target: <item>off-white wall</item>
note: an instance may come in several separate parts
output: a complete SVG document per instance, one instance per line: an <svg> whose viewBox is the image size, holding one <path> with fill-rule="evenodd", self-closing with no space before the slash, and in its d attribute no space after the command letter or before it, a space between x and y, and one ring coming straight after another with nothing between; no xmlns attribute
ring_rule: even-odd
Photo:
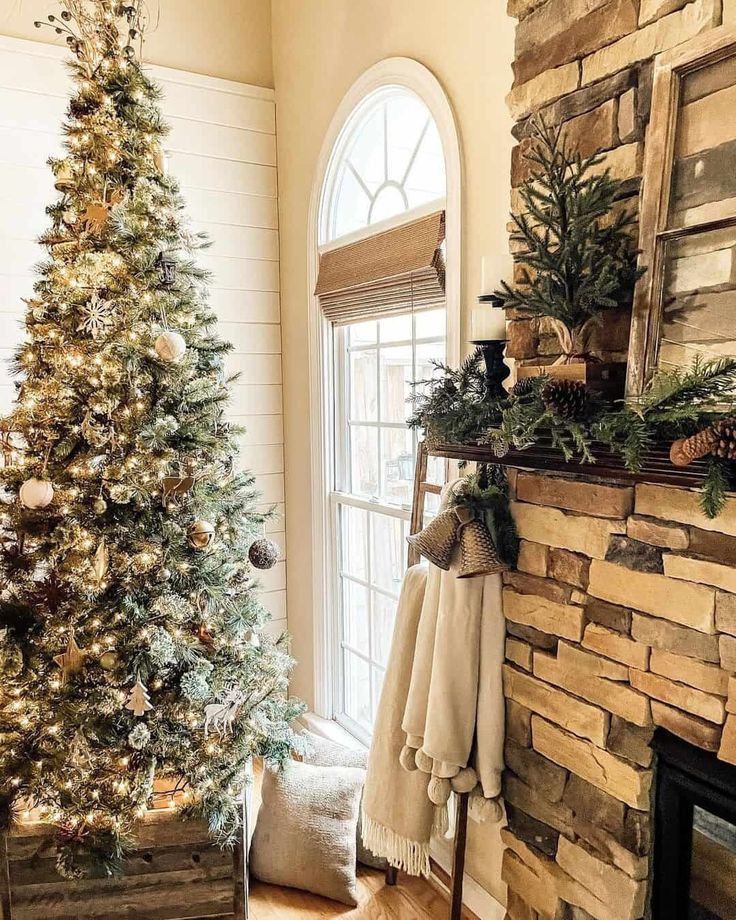
<svg viewBox="0 0 736 920"><path fill-rule="evenodd" d="M145 57L148 62L169 67L266 87L274 87L271 48L271 0L147 0L152 22L147 39ZM57 40L51 29L34 29L33 22L59 10L58 0L0 0L0 34L50 42Z"/></svg>
<svg viewBox="0 0 736 920"><path fill-rule="evenodd" d="M504 100L510 86L514 25L500 0L272 0L272 29L277 111L286 460L289 626L298 663L293 682L294 692L311 703L314 697L313 622L322 612L312 610L311 498L308 335L308 212L318 157L328 126L343 96L360 74L384 57L407 56L429 67L444 87L457 116L464 170L463 209L463 342L467 339L468 310L479 290L481 255L507 251L511 119ZM472 825L468 861L472 875L498 897L502 897L497 829Z"/></svg>
<svg viewBox="0 0 736 920"><path fill-rule="evenodd" d="M329 123L342 98L359 75L376 62L393 55L414 58L429 68L443 85L456 114L462 149L464 176L463 203L463 243L464 317L463 342L466 338L467 309L479 291L481 255L508 251L506 225L509 206L510 118L503 100L510 86L514 22L505 15L505 4L492 0L272 0L274 67L277 104L277 137L280 213L282 318L285 357L286 455L290 548L289 580L295 588L289 613L297 665L293 689L310 703L313 699L313 612L310 607L311 555L308 539L311 518L310 445L308 338L308 211L318 157Z"/></svg>

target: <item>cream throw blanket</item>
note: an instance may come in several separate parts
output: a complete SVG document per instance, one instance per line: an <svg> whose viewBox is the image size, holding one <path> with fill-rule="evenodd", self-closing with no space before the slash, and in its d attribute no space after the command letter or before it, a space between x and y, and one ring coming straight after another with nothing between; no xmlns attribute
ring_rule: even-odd
<svg viewBox="0 0 736 920"><path fill-rule="evenodd" d="M368 766L363 805L364 841L370 850L412 875L429 874L429 840L433 832L444 832L447 827L447 804L451 791L472 793L477 816L499 818L505 723L502 680L505 634L500 575L458 580L456 559L447 573L432 565L410 567L405 577L398 608L391 652L376 720Z"/></svg>
<svg viewBox="0 0 736 920"><path fill-rule="evenodd" d="M505 632L502 604L502 583L499 575L462 579L456 577L458 561L454 560L448 572L430 566L425 600L422 611L409 691L402 723L407 748L402 755L402 762L407 769L414 767L432 775L428 792L434 803L440 805L446 803L451 792L476 792L487 799L497 799L501 790L505 720L502 684Z"/></svg>
<svg viewBox="0 0 736 920"><path fill-rule="evenodd" d="M391 864L412 875L429 874L429 844L433 829L435 810L427 796L428 776L419 772L408 773L400 767L399 758L405 739L401 725L411 677L419 622L427 583L427 565L418 565L410 568L405 575L398 605L391 650L376 719L367 769L362 808L363 842L374 854L385 857Z"/></svg>

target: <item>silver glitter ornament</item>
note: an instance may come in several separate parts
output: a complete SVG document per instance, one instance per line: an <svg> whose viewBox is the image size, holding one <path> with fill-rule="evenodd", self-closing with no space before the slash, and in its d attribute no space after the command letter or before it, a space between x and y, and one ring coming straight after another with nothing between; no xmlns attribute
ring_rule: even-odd
<svg viewBox="0 0 736 920"><path fill-rule="evenodd" d="M273 541L264 537L256 540L251 546L249 550L249 559L251 563L255 568L263 570L272 568L278 561L280 554L280 547Z"/></svg>

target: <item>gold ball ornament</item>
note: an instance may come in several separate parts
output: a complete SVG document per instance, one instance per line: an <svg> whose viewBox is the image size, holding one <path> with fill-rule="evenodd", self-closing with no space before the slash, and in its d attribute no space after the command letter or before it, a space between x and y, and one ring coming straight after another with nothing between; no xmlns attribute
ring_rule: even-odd
<svg viewBox="0 0 736 920"><path fill-rule="evenodd" d="M119 665L119 657L117 653L113 651L107 651L100 656L99 663L103 670L108 671L114 670Z"/></svg>
<svg viewBox="0 0 736 920"><path fill-rule="evenodd" d="M96 514L101 515L105 513L108 507L107 503L104 498L98 497L93 504L93 509Z"/></svg>
<svg viewBox="0 0 736 920"><path fill-rule="evenodd" d="M181 361L185 354L187 348L185 339L180 333L173 331L166 331L157 338L154 347L159 358L166 363L177 363Z"/></svg>
<svg viewBox="0 0 736 920"><path fill-rule="evenodd" d="M192 524L188 532L188 539L191 546L198 550L206 549L212 542L214 538L215 530L214 525L207 521L199 520Z"/></svg>
<svg viewBox="0 0 736 920"><path fill-rule="evenodd" d="M50 481L38 479L34 477L26 481L21 487L19 493L19 497L20 501L24 507L30 510L39 510L45 508L50 505L54 497L54 491L53 486Z"/></svg>

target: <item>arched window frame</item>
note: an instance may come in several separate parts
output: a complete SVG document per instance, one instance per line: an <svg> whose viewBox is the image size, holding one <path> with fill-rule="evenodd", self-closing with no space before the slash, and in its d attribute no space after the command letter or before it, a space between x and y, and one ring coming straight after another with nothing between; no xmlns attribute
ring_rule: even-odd
<svg viewBox="0 0 736 920"><path fill-rule="evenodd" d="M462 179L460 142L454 114L446 93L437 79L425 66L410 58L396 57L379 62L363 74L346 93L331 122L323 143L313 183L308 226L308 265L310 400L311 437L310 452L311 480L313 484L311 522L313 642L313 709L323 718L332 718L335 697L336 665L333 654L334 640L337 627L332 575L336 562L330 555L334 543L328 497L333 480L332 437L334 430L334 416L332 328L322 315L314 292L317 278L326 180L339 140L356 109L379 89L392 86L405 87L416 94L427 106L438 128L444 154L446 177L446 273L447 361L457 365L461 354L460 328L461 278L461 225Z"/></svg>

